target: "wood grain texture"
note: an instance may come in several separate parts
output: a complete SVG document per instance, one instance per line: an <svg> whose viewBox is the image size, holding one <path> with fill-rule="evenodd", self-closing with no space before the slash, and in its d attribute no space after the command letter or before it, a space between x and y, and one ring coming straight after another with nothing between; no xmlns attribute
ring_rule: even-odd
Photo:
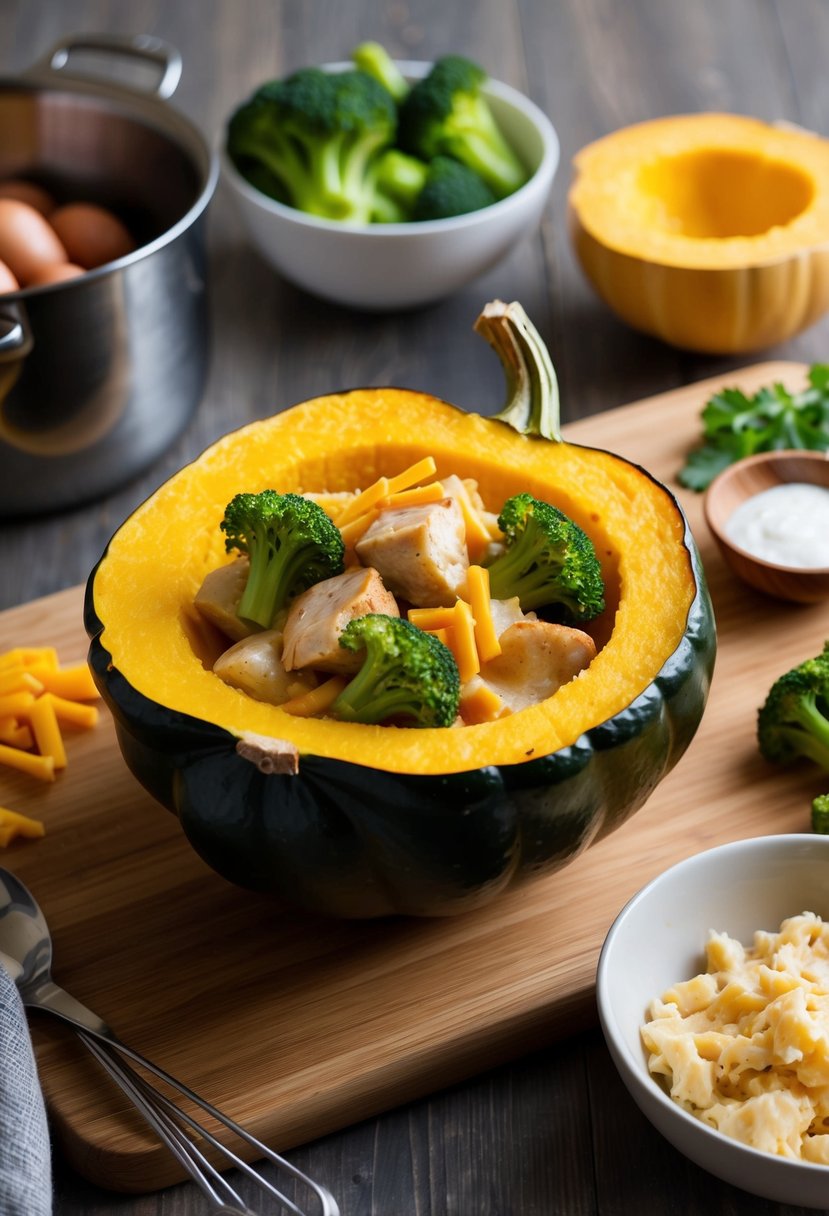
<svg viewBox="0 0 829 1216"><path fill-rule="evenodd" d="M525 90L553 119L562 142L561 164L540 232L525 240L506 261L450 300L412 313L374 317L319 304L282 283L248 248L229 200L219 189L208 222L213 340L210 376L202 405L187 431L150 470L106 499L61 515L0 525L0 608L14 606L82 581L117 524L156 486L222 432L310 396L339 387L392 383L421 388L487 414L499 407L502 388L497 365L470 328L483 302L496 296L521 300L551 346L562 387L564 415L569 421L708 376L728 376L746 360L692 356L627 330L591 293L575 262L564 223L570 159L580 146L627 122L709 108L790 120L829 132L829 76L825 69L829 14L825 0L627 0L470 0L462 5L433 0L182 0L103 3L99 0L0 0L0 72L18 74L71 31L147 32L170 40L184 55L184 75L173 102L214 139L228 110L263 79L304 64L340 58L357 39L379 37L395 53L418 59L455 49L476 55L496 77ZM708 1211L738 1216L795 1216L796 1209L751 1199L691 1166L647 1125L618 1081L587 1007L583 1032L530 1054L530 1043L513 1045L521 1058L439 1091L292 1151L292 1160L329 1182L346 1216L571 1216L663 1216ZM204 1203L189 1183L142 1197L117 1196L84 1181L56 1152L55 1216L198 1216ZM749 594L743 615L759 612L774 645L791 643L814 610L772 606ZM809 362L828 358L829 321L762 357ZM96 843L73 851L73 881L95 890ZM713 555L709 570L716 599L729 576ZM167 820L147 806L148 849ZM741 618L723 602L725 626L736 636ZM751 681L751 669L738 647L734 668ZM116 863L127 874L140 864L141 853ZM742 737L729 717L725 743ZM808 780L800 778L794 796L801 806ZM90 945L102 958L107 952L97 933ZM749 789L742 815L750 823L752 795ZM667 419L662 436L676 451ZM740 753L747 765L751 751L746 739Z"/></svg>
<svg viewBox="0 0 829 1216"><path fill-rule="evenodd" d="M49 828L45 840L11 850L7 861L33 887L54 930L59 981L104 1016L127 1041L183 1079L280 1150L306 1142L573 1032L592 1016L594 975L599 947L617 910L645 881L677 859L730 838L805 828L814 774L771 773L756 753L754 715L769 683L786 665L820 649L827 626L826 604L801 611L798 629L768 645L783 608L748 591L721 565L702 522L698 496L682 498L709 571L720 633L720 651L710 705L690 751L633 821L559 873L508 893L480 912L441 921L326 922L234 889L207 870L189 848L176 823L139 789L119 758L110 721L70 740L70 767L53 785L34 789L32 778L3 775L3 800L42 818ZM79 1171L101 1185L136 1191L156 1189L179 1179L176 1165L100 1080L94 1065L59 1028L38 1024L35 1038L44 1089L67 1156ZM692 386L570 426L568 438L619 451L670 482L697 433L699 409L720 381ZM5 611L0 619L0 646L53 642L69 661L82 652L80 591L73 588L33 604ZM739 372L738 381L748 392L775 378L796 386L805 374L800 364L766 364Z"/></svg>

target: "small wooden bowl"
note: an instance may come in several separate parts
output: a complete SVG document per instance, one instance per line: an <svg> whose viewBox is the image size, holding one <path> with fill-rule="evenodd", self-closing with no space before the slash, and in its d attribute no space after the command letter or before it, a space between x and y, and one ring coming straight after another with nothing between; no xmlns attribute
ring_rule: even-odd
<svg viewBox="0 0 829 1216"><path fill-rule="evenodd" d="M773 563L759 558L739 547L727 537L725 530L730 516L745 500L773 487L786 483L809 483L829 488L829 453L800 450L787 450L760 453L743 459L728 467L713 480L704 497L704 512L707 523L726 562L743 581L758 590L781 599L804 603L815 602L829 598L829 568L802 568Z"/></svg>

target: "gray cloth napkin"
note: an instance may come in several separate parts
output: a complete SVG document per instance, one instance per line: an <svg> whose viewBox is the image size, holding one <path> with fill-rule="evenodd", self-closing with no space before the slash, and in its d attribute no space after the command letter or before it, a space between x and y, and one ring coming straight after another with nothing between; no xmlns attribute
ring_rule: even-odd
<svg viewBox="0 0 829 1216"><path fill-rule="evenodd" d="M25 1015L16 986L6 970L0 964L0 1216L49 1216L52 1210L51 1156L46 1115Z"/></svg>

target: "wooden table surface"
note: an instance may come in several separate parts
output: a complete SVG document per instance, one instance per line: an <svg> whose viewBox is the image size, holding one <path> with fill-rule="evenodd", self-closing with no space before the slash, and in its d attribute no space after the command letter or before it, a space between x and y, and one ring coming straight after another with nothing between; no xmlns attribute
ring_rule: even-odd
<svg viewBox="0 0 829 1216"><path fill-rule="evenodd" d="M829 319L788 344L736 360L681 353L627 330L594 298L581 277L568 242L564 206L571 157L582 145L614 128L659 115L700 110L734 111L829 131L828 9L824 0L493 0L184 0L113 2L98 0L0 0L0 68L6 76L22 70L70 32L151 33L171 41L183 53L184 73L174 101L213 140L228 110L262 80L308 63L343 58L360 39L377 38L399 57L428 59L447 50L465 53L532 97L552 118L561 139L562 161L542 227L503 263L450 300L409 314L359 315L311 299L279 280L251 251L221 187L209 216L213 336L211 371L202 406L184 435L148 472L102 501L55 516L0 524L0 609L84 580L113 529L162 480L228 429L335 387L394 383L429 391L467 408L490 413L501 404L502 383L498 367L470 327L484 301L496 298L520 299L549 343L561 382L564 420L572 420L763 358L815 361L829 358ZM644 1122L618 1080L593 1022L576 1036L537 1054L293 1152L291 1158L330 1186L347 1216L521 1216L721 1212L780 1216L794 1209L757 1200L718 1182L683 1159ZM58 1159L55 1163L55 1212L60 1216L186 1216L206 1210L192 1185L140 1198L108 1194L82 1181Z"/></svg>

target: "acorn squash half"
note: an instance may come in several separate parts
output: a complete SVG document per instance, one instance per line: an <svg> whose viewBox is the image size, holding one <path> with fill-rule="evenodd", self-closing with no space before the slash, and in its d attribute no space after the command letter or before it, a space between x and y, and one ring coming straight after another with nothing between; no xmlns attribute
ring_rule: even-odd
<svg viewBox="0 0 829 1216"><path fill-rule="evenodd" d="M132 772L159 801L177 814L193 847L221 875L245 887L270 891L308 909L346 917L447 914L478 906L521 877L560 867L639 808L686 749L703 714L715 652L715 623L698 555L681 509L668 491L641 469L610 453L556 441L557 399L550 360L520 308L495 302L477 324L500 353L510 381L510 405L498 419L469 414L426 394L395 388L360 389L318 398L228 434L164 485L119 528L87 584L86 618L93 674L114 715L120 747ZM191 608L204 573L227 560L218 526L227 502L238 490L351 491L433 455L441 473L476 478L487 506L496 511L510 494L526 490L559 506L592 537L604 571L607 608L590 626L599 651L590 667L546 701L504 719L461 728L417 729L293 717L224 684L210 669L216 645Z"/></svg>
<svg viewBox="0 0 829 1216"><path fill-rule="evenodd" d="M770 124L739 115L706 113L662 118L617 130L582 149L574 159L575 173L568 200L571 237L584 272L603 300L630 326L682 348L713 353L744 353L786 340L815 322L829 307L829 141L796 127Z"/></svg>

